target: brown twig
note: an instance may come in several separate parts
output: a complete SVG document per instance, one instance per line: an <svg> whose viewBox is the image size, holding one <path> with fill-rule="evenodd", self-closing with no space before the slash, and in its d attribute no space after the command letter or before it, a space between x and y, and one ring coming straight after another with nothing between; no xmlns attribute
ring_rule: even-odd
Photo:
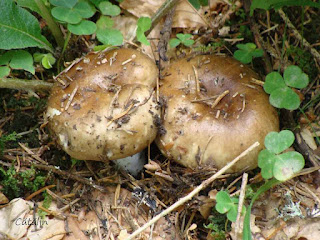
<svg viewBox="0 0 320 240"><path fill-rule="evenodd" d="M175 10L175 6L174 5L168 14L165 20L164 25L161 31L160 32L161 36L159 41L158 46L159 59L164 61L168 61L168 58L166 54L167 50L167 46L171 35L172 29L172 22Z"/></svg>
<svg viewBox="0 0 320 240"><path fill-rule="evenodd" d="M152 20L151 27L148 31L146 31L145 35L148 36L153 29L159 22L162 18L163 17L168 14L169 11L177 4L179 0L166 0L157 11L154 15L151 20Z"/></svg>
<svg viewBox="0 0 320 240"><path fill-rule="evenodd" d="M237 237L239 236L241 231L240 226L240 222L243 205L245 196L246 187L248 179L248 174L246 173L244 173L242 179L242 183L240 191L239 201L238 206L238 212L236 221L235 226L235 233L236 239L241 239Z"/></svg>
<svg viewBox="0 0 320 240"><path fill-rule="evenodd" d="M126 240L131 240L160 219L170 213L175 209L190 200L197 194L202 190L208 186L220 176L237 162L244 156L246 155L255 148L260 145L259 142L256 142L230 162L216 173L206 180L202 182L202 183L186 196L180 199L168 208L159 214L154 217L147 223L132 233Z"/></svg>

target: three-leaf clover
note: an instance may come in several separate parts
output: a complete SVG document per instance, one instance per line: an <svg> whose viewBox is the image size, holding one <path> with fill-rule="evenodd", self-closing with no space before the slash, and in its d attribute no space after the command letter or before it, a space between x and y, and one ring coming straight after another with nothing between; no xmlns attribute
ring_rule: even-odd
<svg viewBox="0 0 320 240"><path fill-rule="evenodd" d="M182 44L188 47L192 45L193 45L194 41L192 38L191 40L192 36L191 34L183 34L179 33L175 36L177 36L177 38L174 38L170 39L169 44L171 48L175 48L176 47L180 44Z"/></svg>
<svg viewBox="0 0 320 240"><path fill-rule="evenodd" d="M286 68L284 72L283 77L277 72L272 72L267 75L264 85L264 89L270 96L269 100L272 105L278 108L284 108L290 110L294 110L298 108L300 104L300 99L297 93L294 92L290 87L301 89L307 86L309 82L308 75L302 72L302 70L297 66L292 65Z"/></svg>
<svg viewBox="0 0 320 240"><path fill-rule="evenodd" d="M97 30L96 32L98 40L104 44L104 45L108 45L117 46L122 44L123 42L123 36L121 32L119 30L111 28L113 27L114 21L109 17L105 16L101 16L99 20L98 20L96 24L97 26Z"/></svg>
<svg viewBox="0 0 320 240"><path fill-rule="evenodd" d="M12 51L8 51L0 57L0 77L5 77L9 75L11 71L11 69L20 69L25 70L33 74L35 74L35 70L33 64L33 60L32 55L28 52L24 50L10 50Z"/></svg>
<svg viewBox="0 0 320 240"><path fill-rule="evenodd" d="M222 214L223 214L227 213L227 217L230 221L235 222L237 217L238 207L238 198L232 197L225 191L219 191L216 196L216 205L215 207L218 212ZM245 206L243 206L242 211L243 215L244 214L246 210Z"/></svg>
<svg viewBox="0 0 320 240"><path fill-rule="evenodd" d="M85 19L92 17L96 11L95 7L87 1L79 0L50 0L50 3L54 6L51 11L52 16L58 20L62 22L67 23L68 30L74 34L79 35L88 35L93 34L96 30L96 26L94 22Z"/></svg>
<svg viewBox="0 0 320 240"><path fill-rule="evenodd" d="M304 159L302 155L296 151L292 151L284 153L281 153L288 148L293 144L295 138L293 133L288 130L284 130L278 133L276 132L270 132L265 138L265 145L266 149L262 150L259 154L258 159L258 165L261 169L261 174L263 178L268 179L274 177L280 181L285 181L289 179L296 173L300 171L304 166Z"/></svg>
<svg viewBox="0 0 320 240"><path fill-rule="evenodd" d="M41 63L44 68L48 69L52 68L52 66L56 61L56 60L52 54L50 53L45 54L41 53L34 53L33 57L35 62L37 62Z"/></svg>
<svg viewBox="0 0 320 240"><path fill-rule="evenodd" d="M239 61L245 64L252 62L252 58L255 57L259 57L263 56L263 50L261 49L257 49L255 44L253 43L248 43L244 44L238 44L236 45L239 50L236 50L234 54L234 58L235 58Z"/></svg>
<svg viewBox="0 0 320 240"><path fill-rule="evenodd" d="M144 33L147 31L151 28L151 23L152 23L150 18L148 17L140 17L137 22L137 28L136 32L137 40L143 44L147 45L151 45L150 44L146 37Z"/></svg>

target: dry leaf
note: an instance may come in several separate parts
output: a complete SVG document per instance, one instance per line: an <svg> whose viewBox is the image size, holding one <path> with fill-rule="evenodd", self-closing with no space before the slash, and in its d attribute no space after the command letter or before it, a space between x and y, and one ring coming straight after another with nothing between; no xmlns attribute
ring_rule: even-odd
<svg viewBox="0 0 320 240"><path fill-rule="evenodd" d="M314 139L313 135L308 128L303 128L301 132L301 135L304 140L309 147L313 150L316 150L317 149L317 145Z"/></svg>

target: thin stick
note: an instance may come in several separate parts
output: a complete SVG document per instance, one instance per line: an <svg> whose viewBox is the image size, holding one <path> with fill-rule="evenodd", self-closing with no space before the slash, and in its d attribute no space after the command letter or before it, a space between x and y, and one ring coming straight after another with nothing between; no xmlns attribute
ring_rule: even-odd
<svg viewBox="0 0 320 240"><path fill-rule="evenodd" d="M256 142L252 145L233 160L230 162L211 177L204 181L196 188L186 196L182 198L176 202L168 208L159 214L154 217L147 223L132 233L126 240L131 240L147 228L156 222L161 218L165 216L171 212L178 207L182 205L193 198L198 193L209 185L220 176L237 162L244 156L246 155L255 148L260 145L259 142Z"/></svg>
<svg viewBox="0 0 320 240"><path fill-rule="evenodd" d="M229 93L229 90L224 91L222 94L219 95L217 99L216 99L211 107L212 108L216 107L221 100Z"/></svg>
<svg viewBox="0 0 320 240"><path fill-rule="evenodd" d="M40 80L32 80L13 78L0 78L0 88L5 88L23 90L35 90L33 91L42 90L49 90L53 87L53 83L48 82Z"/></svg>
<svg viewBox="0 0 320 240"><path fill-rule="evenodd" d="M248 174L246 173L244 173L242 179L242 183L240 191L239 201L238 208L238 212L235 227L235 233L236 239L241 239L237 237L240 235L240 219L243 206L245 196L245 192L248 179Z"/></svg>

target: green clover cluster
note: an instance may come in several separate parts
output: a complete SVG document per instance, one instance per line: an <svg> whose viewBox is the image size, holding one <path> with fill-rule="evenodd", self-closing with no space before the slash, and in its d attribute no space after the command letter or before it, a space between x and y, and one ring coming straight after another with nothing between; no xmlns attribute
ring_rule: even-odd
<svg viewBox="0 0 320 240"><path fill-rule="evenodd" d="M292 65L286 68L284 72L283 77L277 72L272 72L267 75L264 85L264 89L270 96L269 100L272 105L278 108L284 108L289 110L293 110L297 109L300 105L300 99L298 95L291 87L301 89L306 87L309 82L309 78L307 74L303 73L301 69L297 66Z"/></svg>
<svg viewBox="0 0 320 240"><path fill-rule="evenodd" d="M215 206L216 210L220 213L223 214L227 213L227 217L230 221L235 222L237 217L238 208L238 204L239 200L237 197L230 197L229 193L228 193L225 191L219 191L216 196L216 202L217 202ZM244 205L242 209L242 213L243 215L246 211L246 209Z"/></svg>
<svg viewBox="0 0 320 240"><path fill-rule="evenodd" d="M270 132L265 138L265 145L266 149L262 150L259 154L258 159L258 165L261 169L261 174L264 179L269 179L273 177L279 181L285 181L291 178L294 174L299 172L304 166L305 162L303 156L299 153L295 151L290 151L283 153L282 152L289 148L293 143L295 138L293 133L288 130L284 130L278 133L276 132Z"/></svg>
<svg viewBox="0 0 320 240"><path fill-rule="evenodd" d="M33 60L32 55L28 52L24 50L10 50L12 51L7 51L7 52L0 56L0 77L5 77L9 75L11 71L11 69L14 69L25 70L33 74L35 74L35 70L33 64Z"/></svg>
<svg viewBox="0 0 320 240"><path fill-rule="evenodd" d="M176 34L177 38L174 38L170 39L169 44L171 48L174 48L181 44L186 45L184 46L189 47L194 44L194 40L192 38L191 40L192 36L191 34L183 34L180 33Z"/></svg>
<svg viewBox="0 0 320 240"><path fill-rule="evenodd" d="M263 50L261 49L257 49L255 44L253 43L248 43L244 44L237 44L236 47L240 50L236 50L234 53L234 58L241 62L245 64L252 62L253 57L259 57L263 56Z"/></svg>

